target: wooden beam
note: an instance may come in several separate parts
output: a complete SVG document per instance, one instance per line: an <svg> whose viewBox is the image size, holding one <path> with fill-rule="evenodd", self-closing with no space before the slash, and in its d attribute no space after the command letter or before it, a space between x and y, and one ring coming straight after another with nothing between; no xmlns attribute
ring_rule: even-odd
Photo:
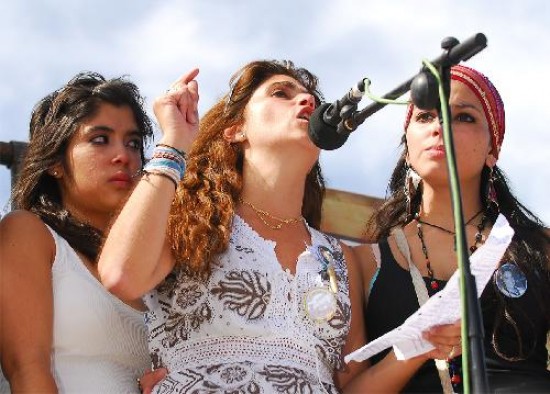
<svg viewBox="0 0 550 394"><path fill-rule="evenodd" d="M377 207L379 207L383 201L382 199L364 195L332 189L327 189L325 199L323 204L321 230L339 238L357 242L364 238L367 222Z"/></svg>

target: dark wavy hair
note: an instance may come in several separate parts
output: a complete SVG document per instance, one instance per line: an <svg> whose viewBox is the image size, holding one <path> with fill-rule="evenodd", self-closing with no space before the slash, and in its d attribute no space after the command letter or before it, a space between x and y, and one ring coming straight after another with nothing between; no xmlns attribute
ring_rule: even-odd
<svg viewBox="0 0 550 394"><path fill-rule="evenodd" d="M493 166L493 183L495 188L499 209L497 210L488 203L488 194L490 170L486 165L481 172L480 202L485 209L484 213L490 223L494 223L499 213L504 215L515 232L513 239L506 253L504 260L516 262L523 272L539 278L544 286L533 288L539 309L546 320L550 322L550 305L548 301L550 297L550 257L548 253L550 245L550 238L546 232L543 222L514 196L506 176L498 166ZM414 219L414 215L407 214L407 203L404 189L407 169L406 160L407 150L405 134L401 144L405 147L392 173L386 192L386 199L383 205L376 211L367 224L367 238L376 242L388 237L394 227L403 227ZM516 328L516 320L523 316L514 316L508 307L506 298L496 291L497 313L496 322L492 336L492 344L495 351L502 358L512 361L525 358L526 352L522 348L518 349L519 357L505 355L500 349L497 335L503 323ZM419 212L422 194L422 184L412 197L412 212Z"/></svg>
<svg viewBox="0 0 550 394"><path fill-rule="evenodd" d="M178 188L172 206L168 224L168 233L174 255L178 264L183 264L192 272L199 274L208 274L211 260L217 255L225 251L228 246L234 209L241 193L242 183L243 157L242 146L238 144L228 144L223 135L223 131L229 127L243 124L245 107L256 89L269 78L275 75L286 75L295 79L316 97L317 104L321 102L322 96L318 89L318 79L304 68L296 68L291 62L267 61L255 61L246 65L234 74L230 81L230 92L216 103L201 120L198 136L189 154L185 176ZM302 210L302 214L313 228L319 228L321 219L321 207L325 189L320 167L318 161L307 175Z"/></svg>
<svg viewBox="0 0 550 394"><path fill-rule="evenodd" d="M36 214L47 224L67 240L72 247L93 261L96 260L103 236L99 230L74 218L63 205L58 181L47 172L59 162L67 171L66 150L70 140L79 128L82 122L96 114L101 104L108 103L117 106L128 106L133 112L138 129L142 137L141 154L143 163L145 142L153 136L153 126L144 108L144 101L136 85L122 77L108 80L98 73L84 72L76 75L67 84L40 100L33 109L29 125L30 139L26 155L12 194L13 203L16 208L30 211Z"/></svg>

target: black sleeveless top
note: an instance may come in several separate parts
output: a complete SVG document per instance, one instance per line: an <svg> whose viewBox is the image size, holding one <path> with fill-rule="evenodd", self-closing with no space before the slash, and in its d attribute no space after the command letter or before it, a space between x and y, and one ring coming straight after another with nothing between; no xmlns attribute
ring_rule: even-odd
<svg viewBox="0 0 550 394"><path fill-rule="evenodd" d="M498 355L491 343L497 316L503 316L498 299L504 297L490 280L481 297L481 307L485 334L484 343L488 379L491 389L500 393L550 392L550 372L546 369L548 357L546 346L546 336L550 327L541 302L550 302L550 300L539 300L534 290L541 286L548 286L548 282L536 274L527 276L528 284L527 291L520 298L505 298L507 309L516 321L516 326L523 340L518 340L515 328L503 322L495 337L499 352L509 358L517 356L520 341L524 352L524 360L508 361ZM380 268L373 281L365 313L365 323L369 340L374 340L402 324L419 306L410 273L397 263L386 240L380 242L381 260ZM433 360L429 360L417 372L403 391L408 393L421 392L425 393L442 392L440 380ZM370 363L375 364L385 357L391 348L372 357ZM438 281L441 289L445 285L446 281ZM458 358L454 360L459 366L462 361ZM425 282L429 284L429 278L424 278Z"/></svg>

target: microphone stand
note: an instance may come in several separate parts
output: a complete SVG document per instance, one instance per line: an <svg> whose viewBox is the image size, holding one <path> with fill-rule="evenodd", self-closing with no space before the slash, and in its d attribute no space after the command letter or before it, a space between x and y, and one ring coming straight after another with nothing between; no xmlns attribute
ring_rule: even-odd
<svg viewBox="0 0 550 394"><path fill-rule="evenodd" d="M457 254L457 261L459 269L462 313L462 337L469 339L462 343L462 356L463 384L466 393L470 390L475 393L485 393L489 391L485 362L485 356L483 344L484 331L481 310L477 293L475 278L472 274L470 268L467 241L465 235L465 228L461 197L461 193L456 164L454 145L451 122L448 122L448 128L443 127L444 116L442 112L446 110L446 114L450 114L449 100L452 62L445 60L440 63L440 72L445 100L442 100L441 105L438 109L439 118L443 132L443 137L449 176L449 182L455 227ZM443 40L442 48L447 52L459 42L452 37Z"/></svg>
<svg viewBox="0 0 550 394"><path fill-rule="evenodd" d="M435 67L439 67L443 63L447 63L454 65L469 59L484 49L487 45L487 37L482 33L478 33L460 43L454 39L458 43L431 62ZM348 133L353 131L369 117L387 105L387 103L373 102L361 110L355 112L345 119L344 125ZM409 90L412 82L416 76L411 78L381 97L385 99L393 100L399 98ZM338 128L338 132L342 132L342 128Z"/></svg>
<svg viewBox="0 0 550 394"><path fill-rule="evenodd" d="M468 338L462 341L462 350L463 384L465 393L469 393L471 388L474 393L484 393L489 391L485 365L485 359L483 343L483 328L481 310L477 294L475 279L470 270L468 251L466 239L460 188L456 166L453 141L450 122L446 122L450 127L442 127L448 171L457 246L457 261L459 270L460 280L462 323L462 338ZM442 77L442 87L444 99L438 111L441 124L450 112L448 99L450 91L450 67L475 55L485 48L487 44L487 39L481 32L474 36L460 43L453 37L445 38L442 43L443 54L431 62L433 66L438 68ZM368 117L384 107L388 103L374 102L361 110L353 113L342 121L344 127L339 127L337 131L347 130L348 134L354 130ZM415 76L381 97L391 100L397 99L409 90Z"/></svg>

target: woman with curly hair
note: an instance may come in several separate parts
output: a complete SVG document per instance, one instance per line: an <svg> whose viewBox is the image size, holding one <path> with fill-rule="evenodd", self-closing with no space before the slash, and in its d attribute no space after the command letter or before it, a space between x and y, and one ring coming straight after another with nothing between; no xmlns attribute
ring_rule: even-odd
<svg viewBox="0 0 550 394"><path fill-rule="evenodd" d="M245 66L232 77L229 92L208 111L199 124L197 113L198 89L195 70L184 76L163 96L156 100L154 109L164 134L145 169L145 173L112 228L101 254L99 265L102 281L114 294L125 300L134 300L143 296L148 308L149 347L156 366L168 368L168 376L155 387L156 392L336 392L361 366L343 371L342 354L363 345L360 277L346 248L334 239L319 232L324 185L318 162L319 150L308 138L309 117L320 100L315 75L288 62L256 61ZM182 151L190 151L187 159Z"/></svg>
<svg viewBox="0 0 550 394"><path fill-rule="evenodd" d="M280 392L306 393L321 392L335 393L366 366L357 363L344 368L342 355L364 344L361 277L348 247L319 231L324 184L318 164L319 150L308 138L309 118L320 101L316 77L303 68L296 68L291 62L255 61L244 66L231 79L229 92L208 111L198 126L196 69L185 75L164 95L155 102L155 112L164 134L145 169L145 173L112 228L101 254L99 265L102 282L115 294L125 300L133 300L143 296L148 308L149 346L155 365L168 369L168 375L153 391L162 393L221 392L265 393ZM190 149L187 160L182 151Z"/></svg>

